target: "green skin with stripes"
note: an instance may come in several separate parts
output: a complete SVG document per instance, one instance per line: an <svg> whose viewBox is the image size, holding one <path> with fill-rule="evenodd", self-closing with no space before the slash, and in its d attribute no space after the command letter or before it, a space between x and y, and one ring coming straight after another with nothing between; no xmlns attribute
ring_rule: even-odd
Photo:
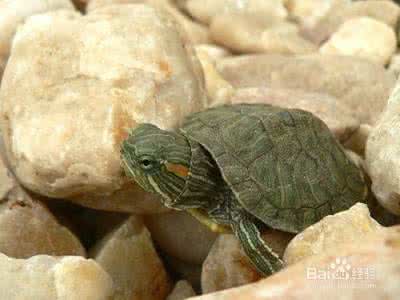
<svg viewBox="0 0 400 300"><path fill-rule="evenodd" d="M189 211L202 222L211 228L231 228L240 242L246 254L260 273L269 275L283 268L283 260L261 239L260 224L288 232L297 233L327 215L349 208L355 203L366 199L366 186L361 172L347 157L324 123L311 114L300 110L287 110L266 105L247 105L243 104L210 109L190 116L178 132L165 131L151 124L142 124L130 132L128 138L122 143L121 150L123 165L127 175L131 177L145 190L160 195L164 205L170 208Z"/></svg>

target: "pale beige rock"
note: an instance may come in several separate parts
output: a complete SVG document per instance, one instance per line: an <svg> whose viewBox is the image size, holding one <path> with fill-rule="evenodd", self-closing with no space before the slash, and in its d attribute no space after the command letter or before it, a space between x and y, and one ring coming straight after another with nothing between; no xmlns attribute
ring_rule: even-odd
<svg viewBox="0 0 400 300"><path fill-rule="evenodd" d="M317 51L317 46L303 38L299 33L297 27L293 29L292 24L288 23L283 23L272 27L266 30L262 34L261 39L261 43L265 53L276 53L297 55L302 54L308 54Z"/></svg>
<svg viewBox="0 0 400 300"><path fill-rule="evenodd" d="M182 10L186 10L186 4L187 0L171 0L172 3L180 9Z"/></svg>
<svg viewBox="0 0 400 300"><path fill-rule="evenodd" d="M248 52L262 52L261 38L263 31L267 28L282 22L281 18L274 16L264 16L241 12L243 13L235 13L216 15L212 20L210 27L210 32L211 38L221 45L236 51L245 53ZM291 28L295 30L295 24Z"/></svg>
<svg viewBox="0 0 400 300"><path fill-rule="evenodd" d="M372 130L368 138L366 148L366 164L368 173L372 181L372 190L380 203L382 205L391 212L400 216L400 155L399 157L400 142L397 137L400 132L400 82L398 81L396 87L393 91L389 99L387 107L376 125Z"/></svg>
<svg viewBox="0 0 400 300"><path fill-rule="evenodd" d="M165 299L168 300L184 300L188 298L196 295L193 289L190 284L186 281L185 280L181 280L177 282L173 290L170 295Z"/></svg>
<svg viewBox="0 0 400 300"><path fill-rule="evenodd" d="M175 22L168 14L149 6L132 4L109 6L97 9L85 16L66 11L33 16L19 30L14 41L12 54L1 87L1 126L4 136L8 159L19 180L28 188L46 196L72 198L77 202L96 208L142 212L151 212L155 206L146 207L142 192L123 174L120 158L120 143L126 137L128 129L141 122L151 122L163 128L172 128L178 125L185 116L204 107L206 103L201 67L192 49L184 46Z"/></svg>
<svg viewBox="0 0 400 300"><path fill-rule="evenodd" d="M206 43L210 42L209 35L207 27L201 24L197 23L193 21L188 17L182 13L173 4L171 0L91 0L87 7L87 11L91 11L95 9L109 5L122 4L136 4L140 3L147 4L163 9L172 15L179 24L181 25L184 32L184 39L194 44L199 44Z"/></svg>
<svg viewBox="0 0 400 300"><path fill-rule="evenodd" d="M250 0L246 1L236 0L188 0L186 4L187 11L196 19L206 24L210 24L213 18L222 14L243 13L249 13L261 16L274 16L283 19L287 17L287 12L283 0L271 0L267 1L261 0Z"/></svg>
<svg viewBox="0 0 400 300"><path fill-rule="evenodd" d="M341 103L349 108L362 123L374 124L385 107L388 97L396 79L393 73L387 71L381 66L360 58L343 56L313 55L292 57L276 55L250 55L230 58L223 58L217 64L217 71L236 88L259 87L299 89L309 92L323 93L335 96Z"/></svg>
<svg viewBox="0 0 400 300"><path fill-rule="evenodd" d="M389 70L393 72L396 76L397 78L400 74L400 53L397 53L392 56L390 63L388 67Z"/></svg>
<svg viewBox="0 0 400 300"><path fill-rule="evenodd" d="M257 281L262 278L245 254L241 247L239 242L233 234L223 234L218 237L213 246L207 258L203 264L201 283L203 293L209 293L234 287ZM269 230L263 233L263 238L276 253L282 256L285 248L293 234L286 233L279 231Z"/></svg>
<svg viewBox="0 0 400 300"><path fill-rule="evenodd" d="M317 223L307 228L302 232L298 234L291 240L286 249L284 255L284 261L287 265L291 265L309 257L316 255L320 255L328 251L338 250L350 244L360 244L369 234L374 234L383 227L372 218L366 204L359 203L345 211L341 212L325 217Z"/></svg>
<svg viewBox="0 0 400 300"><path fill-rule="evenodd" d="M155 250L151 240L150 234L140 218L132 216L118 228L109 234L95 246L91 254L94 258L113 279L115 292L113 300L164 300L170 291L170 284L168 276L160 259Z"/></svg>
<svg viewBox="0 0 400 300"><path fill-rule="evenodd" d="M75 203L86 207L104 210L142 214L162 213L168 211L168 208L161 204L160 198L156 195L145 192L142 188L137 185L132 180L128 180L121 184L120 189L119 189L112 193L96 194L92 192L69 197L68 200Z"/></svg>
<svg viewBox="0 0 400 300"><path fill-rule="evenodd" d="M185 40L190 42L193 44L204 44L211 43L211 39L209 33L209 28L204 25L193 21L188 17L180 12L178 9L171 5L167 5L165 8L175 19L182 27L184 31L184 35Z"/></svg>
<svg viewBox="0 0 400 300"><path fill-rule="evenodd" d="M16 259L10 258L3 254L0 254L0 272L2 280L0 282L1 298L9 300L36 299L34 300L80 300L84 299L97 300L112 300L113 292L113 283L110 277L95 261L76 256L55 257L42 255L32 257L28 259Z"/></svg>
<svg viewBox="0 0 400 300"><path fill-rule="evenodd" d="M65 227L61 225L44 205L38 201L31 198L19 185L13 176L6 168L0 157L0 252L11 257L20 258L25 258L40 254L55 255L55 256L68 255L72 255L85 256L85 249L75 235Z"/></svg>
<svg viewBox="0 0 400 300"><path fill-rule="evenodd" d="M1 33L0 38L0 78L4 70L10 51L12 40L17 29L24 21L29 16L41 13L62 9L73 9L73 6L70 0L51 0L47 1L37 0L14 0L10 1L0 1L0 29Z"/></svg>
<svg viewBox="0 0 400 300"><path fill-rule="evenodd" d="M212 44L199 44L194 46L197 55L205 54L210 58L212 62L215 62L220 59L231 55L229 51L226 49L222 47Z"/></svg>
<svg viewBox="0 0 400 300"><path fill-rule="evenodd" d="M363 17L369 17L386 24L395 30L400 16L400 6L392 1L372 0L368 0L366 1L347 1L348 5L339 5L332 9L330 9L328 14L313 26L304 28L304 34L317 43L327 40L343 23L354 18Z"/></svg>
<svg viewBox="0 0 400 300"><path fill-rule="evenodd" d="M230 49L235 52L244 53L272 53L295 54L302 54L309 53L316 51L317 47L310 42L304 39L299 35L298 28L293 24L288 22L284 22L280 19L275 17L270 17L260 16L252 14L237 14L225 14L214 17L210 26L210 32L211 38L221 45Z"/></svg>
<svg viewBox="0 0 400 300"><path fill-rule="evenodd" d="M367 59L378 64L386 65L390 60L396 49L397 45L396 35L392 28L385 24L368 17L350 19L342 24L326 43L324 43L320 49L320 53L328 55L349 55Z"/></svg>
<svg viewBox="0 0 400 300"><path fill-rule="evenodd" d="M234 289L188 299L193 300L251 300L318 300L322 299L329 300L360 300L376 300L380 299L397 300L400 292L400 240L400 227L396 226L378 232L361 243L351 243L339 250L329 251L321 255L311 257L257 283ZM350 266L350 270L336 273L331 271L333 266L337 266L338 263ZM315 279L315 271L319 271L323 275L331 274L331 278L323 279ZM344 273L345 279L334 279Z"/></svg>
<svg viewBox="0 0 400 300"><path fill-rule="evenodd" d="M171 212L159 215L149 216L146 219L146 224L150 231L153 239L162 250L169 255L191 264L201 264L208 254L213 243L217 236L217 234L212 232L205 226L198 221L193 217L185 212L171 211Z"/></svg>
<svg viewBox="0 0 400 300"><path fill-rule="evenodd" d="M207 107L211 107L223 104L229 102L229 100L235 92L235 90L230 83L227 82L219 73L216 69L215 64L207 53L197 51L197 55L202 66L205 79L206 87L207 92L209 97L208 98L209 101Z"/></svg>
<svg viewBox="0 0 400 300"><path fill-rule="evenodd" d="M260 88L244 88L242 89L237 89L234 95L226 102L231 104L248 103L263 103L286 108L302 109L311 112L325 122L328 127L334 134L338 140L342 142L347 140L360 126L359 122L353 115L349 109L341 103L334 97L326 94L306 92L296 89L282 89Z"/></svg>
<svg viewBox="0 0 400 300"><path fill-rule="evenodd" d="M352 0L287 0L285 5L291 18L295 20L299 23L306 27L310 27L314 26L317 22L325 16L332 10L336 10L342 6L349 4Z"/></svg>

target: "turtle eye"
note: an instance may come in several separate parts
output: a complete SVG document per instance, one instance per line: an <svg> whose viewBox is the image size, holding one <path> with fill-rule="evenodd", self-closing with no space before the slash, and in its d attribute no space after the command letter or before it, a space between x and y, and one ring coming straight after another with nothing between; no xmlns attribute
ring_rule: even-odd
<svg viewBox="0 0 400 300"><path fill-rule="evenodd" d="M140 160L140 164L143 169L146 170L152 169L154 165L154 161L150 158L146 157Z"/></svg>

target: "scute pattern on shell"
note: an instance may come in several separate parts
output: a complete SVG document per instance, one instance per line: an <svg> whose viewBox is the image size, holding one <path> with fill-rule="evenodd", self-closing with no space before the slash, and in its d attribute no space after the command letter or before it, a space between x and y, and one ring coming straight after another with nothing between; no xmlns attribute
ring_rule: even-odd
<svg viewBox="0 0 400 300"><path fill-rule="evenodd" d="M338 142L323 122L311 113L296 109L284 109L268 105L241 104L230 106L222 106L194 114L187 118L180 131L188 137L198 142L209 151L219 167L225 181L230 187L243 207L250 213L271 227L277 229L290 232L297 232L316 222L325 216L351 207L354 203L363 201L365 197L365 183L361 172L346 155Z"/></svg>

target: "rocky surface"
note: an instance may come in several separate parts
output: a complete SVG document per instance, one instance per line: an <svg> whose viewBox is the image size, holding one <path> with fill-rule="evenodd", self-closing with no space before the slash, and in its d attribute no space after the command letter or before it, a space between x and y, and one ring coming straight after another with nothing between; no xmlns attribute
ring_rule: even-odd
<svg viewBox="0 0 400 300"><path fill-rule="evenodd" d="M151 215L146 218L146 223L151 233L153 239L162 250L167 254L174 257L191 264L202 264L208 254L213 243L217 236L217 234L212 232L206 227L186 212L181 212L174 211L159 215Z"/></svg>
<svg viewBox="0 0 400 300"><path fill-rule="evenodd" d="M397 53L393 55L389 64L388 69L394 73L397 77L400 75L400 54L398 53Z"/></svg>
<svg viewBox="0 0 400 300"><path fill-rule="evenodd" d="M188 282L184 280L181 280L176 283L174 288L171 293L166 299L167 300L184 300L192 296L194 296L196 295L191 286Z"/></svg>
<svg viewBox="0 0 400 300"><path fill-rule="evenodd" d="M0 90L0 251L0 299L87 300L181 300L203 294L199 299L357 300L398 299L400 274L400 227L392 227L400 223L400 179L398 128L400 85L393 92L400 69L398 42L400 11L399 1L376 0L82 0L0 0L0 76L2 83ZM325 218L296 235L270 230L263 231L263 238L285 261L285 269L263 280L250 262L233 234L215 234L187 213L168 209L162 205L158 197L145 192L124 174L120 158L120 145L130 129L143 122L149 122L170 130L177 128L185 116L208 107L239 103L260 103L307 110L321 118L344 147L347 154L365 173L366 182L371 189L365 203Z"/></svg>
<svg viewBox="0 0 400 300"><path fill-rule="evenodd" d="M339 250L329 251L302 261L273 276L250 285L190 299L197 300L223 300L234 299L239 300L252 299L256 300L279 299L291 299L295 300L306 299L314 300L321 299L330 299L353 300L364 299L369 300L384 299L393 300L397 299L400 292L400 287L398 283L400 279L400 227L396 226L379 232L365 239L361 243L349 244Z"/></svg>
<svg viewBox="0 0 400 300"><path fill-rule="evenodd" d="M10 51L13 38L18 27L30 16L40 13L63 9L73 10L73 6L70 0L48 0L50 1L32 0L28 1L22 0L15 0L11 1L1 1L0 6L0 29L2 33L0 37L0 79L4 70Z"/></svg>
<svg viewBox="0 0 400 300"><path fill-rule="evenodd" d="M197 55L207 55L211 60L214 63L221 58L225 57L230 56L230 52L226 49L222 47L212 44L199 44L194 47Z"/></svg>
<svg viewBox="0 0 400 300"><path fill-rule="evenodd" d="M91 11L98 8L110 5L121 4L136 4L141 3L151 5L158 8L162 9L170 14L179 24L184 34L184 38L187 42L195 44L201 44L210 42L209 37L208 28L201 24L197 23L193 21L187 16L174 6L171 0L91 0L87 7L87 11Z"/></svg>
<svg viewBox="0 0 400 300"><path fill-rule="evenodd" d="M379 64L386 65L390 60L396 49L397 41L395 31L390 27L384 23L378 21L368 17L357 18L351 19L342 24L326 43L319 49L321 53L329 55L349 55L367 59Z"/></svg>
<svg viewBox="0 0 400 300"><path fill-rule="evenodd" d="M284 6L284 1L280 0L262 1L264 0L250 0L245 2L234 0L188 0L186 3L186 9L194 18L205 24L210 24L213 18L216 16L224 14L241 13L248 13L268 18L269 17L275 17L283 19L288 16L286 9Z"/></svg>
<svg viewBox="0 0 400 300"><path fill-rule="evenodd" d="M176 127L184 116L203 107L206 103L200 66L192 50L184 47L176 24L168 14L149 6L132 4L109 6L97 9L85 16L69 11L39 15L29 18L17 33L7 70L4 75L1 92L1 126L4 136L8 159L19 180L30 189L47 196L72 198L77 202L97 208L141 212L145 210L154 212L159 204L155 201L149 206L145 195L124 176L119 156L119 145L126 135L128 129L140 122L151 122L165 128ZM145 205L139 203L145 197ZM145 33L147 43L142 41Z"/></svg>
<svg viewBox="0 0 400 300"><path fill-rule="evenodd" d="M235 90L233 86L223 78L216 68L215 64L216 62L211 58L209 54L203 51L197 51L197 55L200 61L204 75L205 79L205 83L206 89L208 96L208 100L207 107L212 107L227 103L229 103L231 97L235 94Z"/></svg>
<svg viewBox="0 0 400 300"><path fill-rule="evenodd" d="M372 190L380 203L388 210L395 214L400 215L400 159L398 154L400 145L399 141L396 137L400 129L400 120L399 116L400 106L400 84L398 82L389 99L387 107L379 121L372 130L368 138L366 148L366 164L369 175L372 181Z"/></svg>
<svg viewBox="0 0 400 300"><path fill-rule="evenodd" d="M342 24L352 19L362 17L368 17L384 23L395 29L400 16L400 6L392 1L371 0L361 1L338 0L328 1L318 1L323 5L327 6L331 2L331 7L325 15L314 24L306 24L303 29L303 34L316 43L320 43L326 40L334 33L335 33ZM374 35L376 33L370 32Z"/></svg>
<svg viewBox="0 0 400 300"><path fill-rule="evenodd" d="M214 17L210 26L210 34L212 39L217 43L237 53L271 53L294 54L305 54L313 52L317 50L316 46L300 36L299 29L293 23L285 22L275 17L266 18L265 16L241 13L235 14L224 14Z"/></svg>
<svg viewBox="0 0 400 300"><path fill-rule="evenodd" d="M301 25L307 28L312 28L322 19L330 13L347 6L352 0L287 0L285 3L290 17L295 20Z"/></svg>
<svg viewBox="0 0 400 300"><path fill-rule="evenodd" d="M91 252L91 256L96 260L111 277L114 283L114 300L140 300L144 299L153 300L161 300L165 299L171 289L169 279L164 267L155 250L151 240L150 234L144 225L141 219L133 216L100 241Z"/></svg>
<svg viewBox="0 0 400 300"><path fill-rule="evenodd" d="M113 300L113 282L109 275L94 261L75 256L56 257L41 255L32 257L28 259L15 259L8 257L4 254L0 254L0 274L2 279L0 282L1 298L11 300L31 299L40 300L47 300L51 299L58 300L80 300L84 299L97 300Z"/></svg>
<svg viewBox="0 0 400 300"><path fill-rule="evenodd" d="M288 265L290 265L315 255L320 255L328 251L334 252L335 248L338 251L345 246L349 244L360 244L368 235L373 234L384 228L372 218L366 204L358 203L349 209L324 218L317 223L307 228L290 241L285 251L284 258L284 262Z"/></svg>
<svg viewBox="0 0 400 300"><path fill-rule="evenodd" d="M254 282L262 278L246 256L243 251L239 242L233 234L223 234L218 237L213 246L207 258L203 264L201 279L202 293L208 293L218 291ZM266 230L262 236L265 241L278 255L282 256L285 248L292 237L290 234L272 230Z"/></svg>
<svg viewBox="0 0 400 300"><path fill-rule="evenodd" d="M0 252L10 257L19 258L28 258L35 255L44 254L57 256L68 255L76 255L85 256L86 251L76 236L67 228L61 225L46 207L39 201L30 197L21 187L11 173L4 164L0 157Z"/></svg>
<svg viewBox="0 0 400 300"><path fill-rule="evenodd" d="M247 55L221 59L217 64L217 69L223 77L236 88L259 87L301 89L308 92L314 92L328 94L336 97L341 103L349 108L362 123L374 124L385 107L391 90L395 84L395 77L393 73L387 71L381 66L363 59L354 57L327 55L293 56L269 55Z"/></svg>

